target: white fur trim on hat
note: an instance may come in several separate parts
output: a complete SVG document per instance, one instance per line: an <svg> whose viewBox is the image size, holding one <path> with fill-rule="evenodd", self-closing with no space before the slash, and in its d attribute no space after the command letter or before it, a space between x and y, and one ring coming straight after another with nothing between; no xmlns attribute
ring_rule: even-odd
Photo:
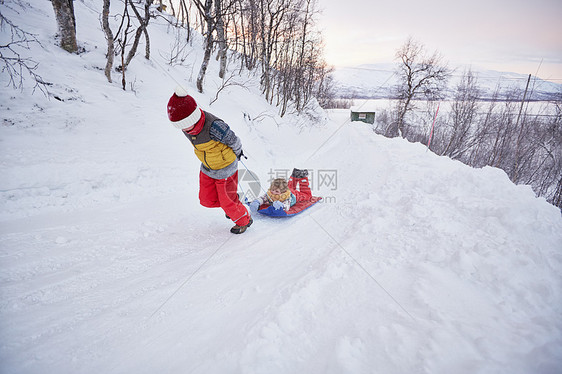
<svg viewBox="0 0 562 374"><path fill-rule="evenodd" d="M190 128L191 127L195 125L200 120L202 116L202 112L200 108L197 106L195 110L187 117L181 120L172 123L175 127L181 130Z"/></svg>
<svg viewBox="0 0 562 374"><path fill-rule="evenodd" d="M188 92L183 87L178 85L175 90L175 94L179 97L184 97L188 96Z"/></svg>

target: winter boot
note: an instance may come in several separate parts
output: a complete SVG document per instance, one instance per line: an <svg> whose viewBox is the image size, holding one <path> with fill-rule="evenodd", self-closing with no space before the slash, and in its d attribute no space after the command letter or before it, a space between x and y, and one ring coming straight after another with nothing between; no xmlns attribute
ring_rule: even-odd
<svg viewBox="0 0 562 374"><path fill-rule="evenodd" d="M298 169L294 168L292 172L291 176L296 179L300 179L307 178L308 176L308 170L305 169L303 170Z"/></svg>
<svg viewBox="0 0 562 374"><path fill-rule="evenodd" d="M247 225L243 226L240 226L236 225L230 229L231 233L236 234L241 234L245 232L248 227L250 227L253 222L253 220L251 217Z"/></svg>

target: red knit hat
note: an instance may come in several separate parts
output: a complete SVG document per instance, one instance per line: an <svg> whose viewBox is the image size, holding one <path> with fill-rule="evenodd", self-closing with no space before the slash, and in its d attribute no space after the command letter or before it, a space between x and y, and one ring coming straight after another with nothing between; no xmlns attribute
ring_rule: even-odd
<svg viewBox="0 0 562 374"><path fill-rule="evenodd" d="M178 86L169 101L167 107L168 117L169 119L175 127L182 130L190 128L199 122L202 116L202 112L193 98L187 94L186 90L180 86Z"/></svg>

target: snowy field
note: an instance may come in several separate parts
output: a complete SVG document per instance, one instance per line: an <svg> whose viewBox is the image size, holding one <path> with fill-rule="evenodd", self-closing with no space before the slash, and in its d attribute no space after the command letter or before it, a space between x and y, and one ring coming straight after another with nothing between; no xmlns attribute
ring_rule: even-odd
<svg viewBox="0 0 562 374"><path fill-rule="evenodd" d="M355 96L368 97L393 97L392 88L400 82L396 73L398 62L392 63L367 64L351 67L337 67L333 74L335 83L339 90L339 94L345 97ZM487 70L477 66L462 65L447 65L453 70L447 86L449 99L453 98L457 87L461 82L463 75L468 71L472 71L476 79L481 97L491 99L499 88L499 97L505 97L514 89L520 91L521 95L525 91L528 75L515 73ZM562 86L559 82L540 79L533 75L529 87L527 98L549 101L561 93ZM540 73L540 64L534 73Z"/></svg>
<svg viewBox="0 0 562 374"><path fill-rule="evenodd" d="M425 119L425 122L430 121L429 125L422 122L416 125L421 126L429 131L430 126L435 114L438 104L439 106L438 119L444 121L451 114L454 101L450 100L437 101L429 103L424 100L415 101L415 109L412 110L416 117ZM390 99L353 99L351 108L355 111L370 111L375 112L379 117L381 112L385 111L394 111L399 101ZM525 114L542 116L547 115L556 115L556 110L557 106L556 102L538 101L533 102L526 102L523 108ZM490 101L477 101L478 109L477 114L484 115L488 113L492 104ZM505 105L509 105L504 102L496 102L496 106L492 109L492 113L496 113L502 110ZM509 104L517 113L521 106L521 102L513 102ZM442 131L437 121L436 131Z"/></svg>
<svg viewBox="0 0 562 374"><path fill-rule="evenodd" d="M502 170L487 168L477 170L426 151L423 145L376 136L366 124L348 122L348 111L330 111L321 123L311 124L296 116L279 117L260 95L256 80L227 89L212 106L218 84L216 64L209 68L205 94L197 94L191 76L203 52L196 46L190 54L193 67L168 67L162 58L172 46L174 34L161 19L151 20L152 61L136 56L127 74L135 89L122 91L118 83L108 84L103 74L105 42L99 23L100 1L75 1L78 37L86 52L69 56L53 45L56 25L50 3L45 1L23 10L15 4L2 5L2 14L40 39L43 47L35 46L25 53L41 63L37 72L54 85L48 89L64 101L5 88L0 91L0 175L0 373L217 373L272 374L303 373L463 373L556 374L562 366L562 219L559 210L534 195L530 187L513 185ZM166 104L178 81L186 87L202 107L224 119L244 142L245 165L258 175L264 189L270 177L296 167L311 170L314 193L326 197L325 202L290 220L255 216L253 225L244 235L231 235L231 224L220 210L200 207L197 196L199 164L187 139L166 120Z"/></svg>

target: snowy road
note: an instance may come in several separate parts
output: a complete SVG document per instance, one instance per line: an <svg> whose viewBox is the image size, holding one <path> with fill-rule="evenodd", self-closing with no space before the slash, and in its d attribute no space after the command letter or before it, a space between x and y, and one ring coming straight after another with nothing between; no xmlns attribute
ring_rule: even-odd
<svg viewBox="0 0 562 374"><path fill-rule="evenodd" d="M554 372L560 348L560 255L554 252L560 242L559 215L545 203L538 204L529 189L512 186L503 173L493 169L473 170L458 163L425 153L422 147L386 139L364 140L367 129L353 128L346 140L335 141L340 148L363 139L364 145L344 156L325 153L318 159L340 171L338 189L332 192L332 200L290 220L257 216L249 232L236 237L228 232L230 224L219 210L202 209L191 192L83 209L68 213L41 215L4 222L1 231L2 334L6 337L0 351L4 367L15 373L53 372L84 373L102 372L277 373L321 372L332 373L369 373L376 366L386 373L493 372L508 370L512 373ZM372 156L372 161L352 178L354 160Z"/></svg>

